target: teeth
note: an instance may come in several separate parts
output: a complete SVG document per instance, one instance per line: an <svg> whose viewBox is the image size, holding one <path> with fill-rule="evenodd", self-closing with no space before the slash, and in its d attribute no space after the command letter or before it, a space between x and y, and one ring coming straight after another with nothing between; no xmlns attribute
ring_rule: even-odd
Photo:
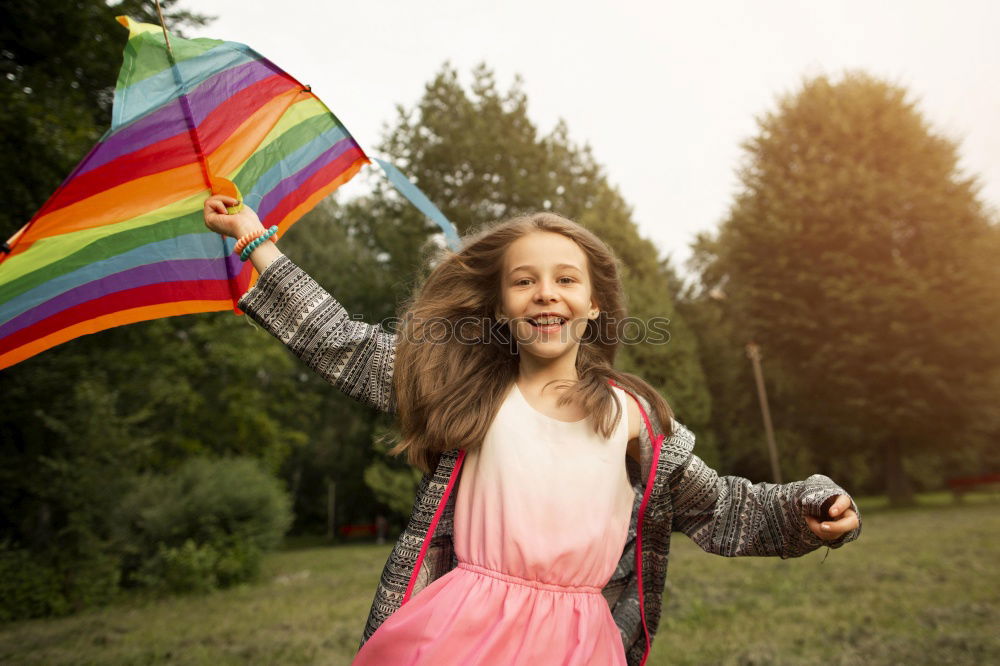
<svg viewBox="0 0 1000 666"><path fill-rule="evenodd" d="M543 325L554 323L561 323L563 319L556 317L545 317L534 320L536 324Z"/></svg>

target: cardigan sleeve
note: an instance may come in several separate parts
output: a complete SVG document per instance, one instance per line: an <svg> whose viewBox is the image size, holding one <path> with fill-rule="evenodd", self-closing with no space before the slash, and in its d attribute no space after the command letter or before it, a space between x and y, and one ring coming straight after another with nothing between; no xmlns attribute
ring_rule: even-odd
<svg viewBox="0 0 1000 666"><path fill-rule="evenodd" d="M286 256L281 256L269 265L260 276L256 284L240 298L238 305L244 312L282 342L309 367L350 397L383 411L395 412L396 402L392 381L396 337L376 325L371 325L352 317L340 303Z"/></svg>
<svg viewBox="0 0 1000 666"><path fill-rule="evenodd" d="M851 506L859 517L859 526L834 540L821 540L808 527L804 515L820 516L823 503L833 495L849 494L827 476L815 473L804 480L783 484L755 483L737 476L720 476L692 451L672 476L670 489L674 511L674 528L685 533L705 551L725 556L779 556L783 558L798 557L823 546L837 548L858 538L861 532L860 511L852 498Z"/></svg>

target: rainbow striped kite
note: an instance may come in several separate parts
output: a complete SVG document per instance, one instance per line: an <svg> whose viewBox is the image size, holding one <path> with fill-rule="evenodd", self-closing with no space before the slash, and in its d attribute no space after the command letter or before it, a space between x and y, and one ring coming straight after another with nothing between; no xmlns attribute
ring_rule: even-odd
<svg viewBox="0 0 1000 666"><path fill-rule="evenodd" d="M236 241L208 231L203 222L203 205L210 192L225 193L235 183L247 204L256 210L265 226L277 225L281 233L370 160L326 106L304 85L243 44L215 40L170 38L170 54L161 27L118 18L130 32L115 93L112 126L28 224L8 241L0 262L0 369L79 336L130 323L180 314L236 309L236 302L256 278L249 261L245 265L231 252Z"/></svg>

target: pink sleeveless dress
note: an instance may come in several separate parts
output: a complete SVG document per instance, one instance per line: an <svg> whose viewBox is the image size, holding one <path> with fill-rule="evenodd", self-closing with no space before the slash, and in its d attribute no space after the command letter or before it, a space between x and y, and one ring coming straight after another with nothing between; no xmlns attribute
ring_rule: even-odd
<svg viewBox="0 0 1000 666"><path fill-rule="evenodd" d="M634 495L624 468L628 435L626 393L614 386L623 414L611 439L594 433L588 418L574 422L559 421L534 409L514 383L479 449L467 453L461 473L455 507L454 538L458 567L431 583L388 618L368 640L352 662L356 666L396 666L505 665L624 666L626 662L621 636L601 591L613 573L625 545Z"/></svg>

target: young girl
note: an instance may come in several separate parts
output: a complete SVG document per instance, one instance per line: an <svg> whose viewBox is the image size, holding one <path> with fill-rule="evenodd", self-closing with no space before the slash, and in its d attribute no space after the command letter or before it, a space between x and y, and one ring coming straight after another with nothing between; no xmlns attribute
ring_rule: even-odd
<svg viewBox="0 0 1000 666"><path fill-rule="evenodd" d="M354 665L547 664L635 666L645 663L659 620L671 531L681 530L707 551L723 555L800 556L825 544L835 548L859 537L860 521L856 505L842 489L822 474L784 486L719 476L693 454L694 439L655 390L637 376L614 370L617 324L627 316L615 257L602 241L579 224L546 212L494 224L467 238L458 252L446 252L407 306L398 335L352 319L344 308L267 240L255 245L249 257L261 276L238 305L341 391L374 407L399 414L403 442L395 449L424 471L409 523L386 562ZM211 230L238 238L264 232L252 209L225 215L233 200L217 196L206 201L205 220Z"/></svg>

